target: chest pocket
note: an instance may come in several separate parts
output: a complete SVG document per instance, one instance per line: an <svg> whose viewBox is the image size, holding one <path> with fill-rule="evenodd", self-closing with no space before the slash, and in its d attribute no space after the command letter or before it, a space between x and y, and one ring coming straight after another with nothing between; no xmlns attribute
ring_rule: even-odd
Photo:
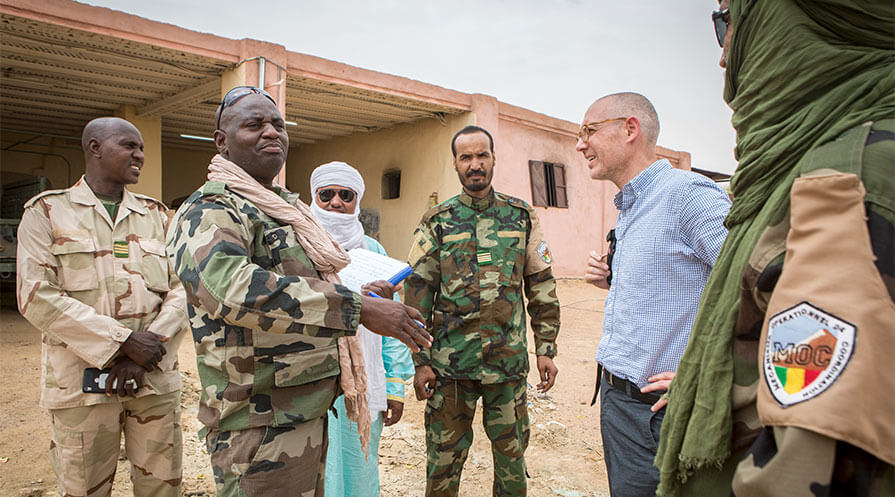
<svg viewBox="0 0 895 497"><path fill-rule="evenodd" d="M98 288L98 278L96 264L96 253L94 240L88 236L80 234L76 235L62 235L55 237L49 251L59 260L58 279L61 286L66 291L79 291L94 290Z"/></svg>
<svg viewBox="0 0 895 497"><path fill-rule="evenodd" d="M304 249L298 241L293 229L288 226L265 230L262 238L265 255L269 262L269 269L284 275L295 275L305 277L319 277Z"/></svg>
<svg viewBox="0 0 895 497"><path fill-rule="evenodd" d="M491 250L496 253L499 264L499 284L506 286L518 286L522 280L522 272L525 262L525 232L517 230L502 230L497 232L498 240L498 246Z"/></svg>
<svg viewBox="0 0 895 497"><path fill-rule="evenodd" d="M141 274L146 284L147 288L153 291L163 293L170 290L168 261L166 255L165 246L163 241L149 238L140 238L137 242L130 244L130 249L137 251L135 259L139 261L135 269Z"/></svg>
<svg viewBox="0 0 895 497"><path fill-rule="evenodd" d="M442 236L442 242L439 254L441 269L443 294L451 295L457 293L458 291L471 285L476 281L477 264L476 257L476 241L469 232L451 233Z"/></svg>

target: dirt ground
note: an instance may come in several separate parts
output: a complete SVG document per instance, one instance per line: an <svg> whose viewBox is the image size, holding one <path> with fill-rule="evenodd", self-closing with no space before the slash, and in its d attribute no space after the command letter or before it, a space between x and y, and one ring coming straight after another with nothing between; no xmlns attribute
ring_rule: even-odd
<svg viewBox="0 0 895 497"><path fill-rule="evenodd" d="M558 342L559 354L555 361L559 369L556 386L543 396L530 389L531 440L526 456L530 476L528 495L532 497L605 497L609 495L600 436L598 408L589 406L595 372L594 354L600 335L605 292L578 280L561 280L557 286L562 309L562 327ZM40 366L40 333L28 324L14 309L2 308L0 314L0 385L0 495L15 497L58 497L56 482L47 454L49 443L48 413L38 407ZM424 403L415 400L409 380L404 417L397 425L384 428L380 448L381 496L386 497L418 497L425 493L425 443L423 417ZM196 419L199 383L196 373L194 350L186 340L179 353L184 385L182 400L184 437L184 496L214 496L214 485L207 454L196 433L202 425ZM491 495L492 465L489 443L482 427L480 410L474 423L474 441L462 475L460 494L465 497L486 497ZM128 465L122 456L113 491L113 497L131 496ZM539 382L536 371L532 371L528 382L534 386Z"/></svg>

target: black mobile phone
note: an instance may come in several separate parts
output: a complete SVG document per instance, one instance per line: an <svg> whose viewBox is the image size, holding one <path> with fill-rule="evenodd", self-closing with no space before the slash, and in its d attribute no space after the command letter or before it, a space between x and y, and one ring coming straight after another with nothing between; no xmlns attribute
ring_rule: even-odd
<svg viewBox="0 0 895 497"><path fill-rule="evenodd" d="M111 369L85 368L82 383L82 391L85 393L105 393L106 383L110 370ZM112 386L113 390L117 390L117 378ZM138 391L138 387L135 387L134 392Z"/></svg>

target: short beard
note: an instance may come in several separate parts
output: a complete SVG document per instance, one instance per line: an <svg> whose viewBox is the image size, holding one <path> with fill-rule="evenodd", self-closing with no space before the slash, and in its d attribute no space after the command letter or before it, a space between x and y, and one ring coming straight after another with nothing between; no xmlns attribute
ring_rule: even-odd
<svg viewBox="0 0 895 497"><path fill-rule="evenodd" d="M489 179L486 174L484 175L469 175L461 176L461 183L463 187L470 191L476 192L484 190L490 187L490 183ZM474 183L470 180L474 177L482 177L482 183Z"/></svg>

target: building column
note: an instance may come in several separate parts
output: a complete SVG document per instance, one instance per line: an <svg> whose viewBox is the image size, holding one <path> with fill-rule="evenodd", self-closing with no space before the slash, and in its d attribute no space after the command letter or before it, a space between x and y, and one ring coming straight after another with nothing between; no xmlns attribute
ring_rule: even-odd
<svg viewBox="0 0 895 497"><path fill-rule="evenodd" d="M240 50L241 61L237 66L221 75L221 98L231 89L237 86L250 86L262 88L273 97L281 114L286 120L286 110L285 105L287 52L284 46L251 39L242 39ZM285 187L286 181L285 163L278 176L274 179L275 183Z"/></svg>
<svg viewBox="0 0 895 497"><path fill-rule="evenodd" d="M162 121L160 116L154 117L138 117L134 105L123 105L115 112L115 116L122 118L132 123L141 133L144 144L144 164L137 184L128 186L129 190L162 200Z"/></svg>

